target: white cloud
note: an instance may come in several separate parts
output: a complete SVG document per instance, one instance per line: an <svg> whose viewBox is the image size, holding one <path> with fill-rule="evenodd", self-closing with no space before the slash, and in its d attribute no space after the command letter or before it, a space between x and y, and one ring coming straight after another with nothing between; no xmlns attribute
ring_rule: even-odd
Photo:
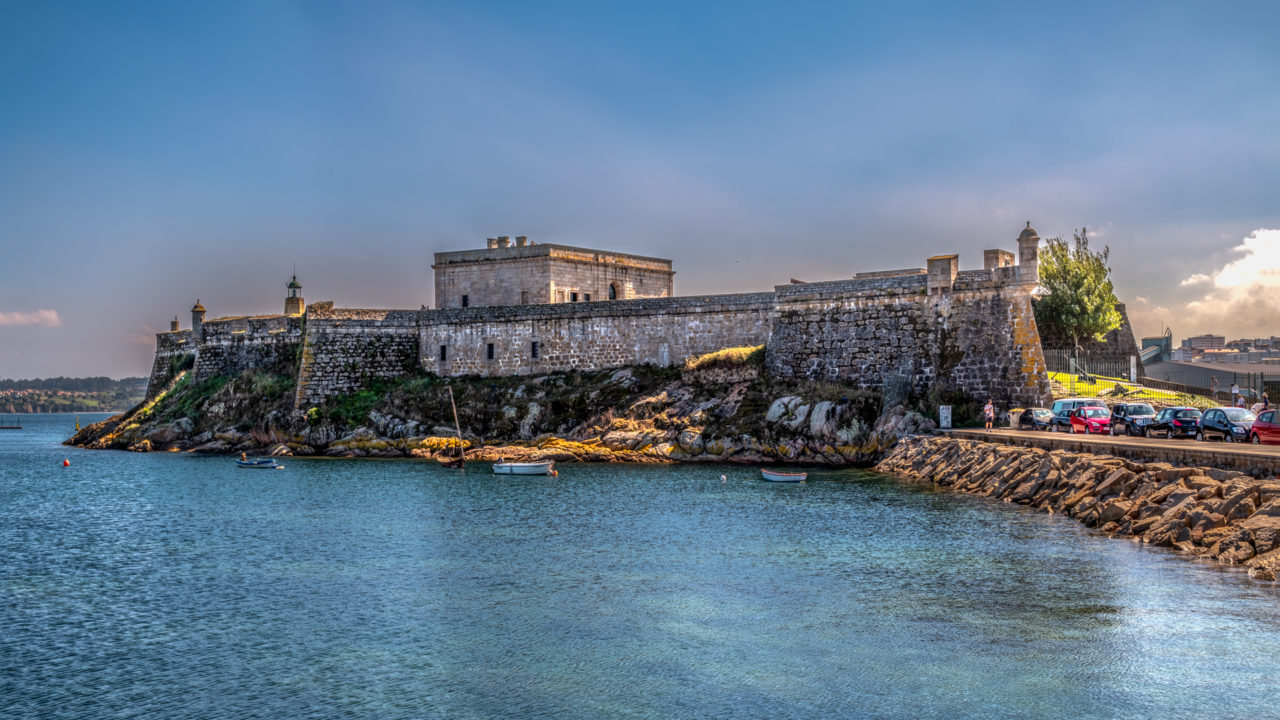
<svg viewBox="0 0 1280 720"><path fill-rule="evenodd" d="M1231 250L1237 257L1212 274L1194 274L1181 282L1183 287L1212 281L1210 286L1201 297L1187 301L1172 319L1180 326L1175 331L1179 337L1208 332L1225 335L1230 338L1280 335L1280 229L1257 229Z"/></svg>
<svg viewBox="0 0 1280 720"><path fill-rule="evenodd" d="M31 312L0 312L0 326L12 326L39 325L47 327L60 327L62 323L57 311L53 310L42 309Z"/></svg>

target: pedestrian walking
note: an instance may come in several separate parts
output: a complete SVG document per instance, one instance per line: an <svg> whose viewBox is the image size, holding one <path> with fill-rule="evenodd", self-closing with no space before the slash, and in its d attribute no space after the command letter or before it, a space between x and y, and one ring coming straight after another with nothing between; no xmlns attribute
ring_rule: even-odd
<svg viewBox="0 0 1280 720"><path fill-rule="evenodd" d="M1240 395L1240 390L1238 385L1234 380L1231 386L1232 403L1238 402Z"/></svg>
<svg viewBox="0 0 1280 720"><path fill-rule="evenodd" d="M1211 375L1210 382L1210 397L1216 400L1219 385L1216 376Z"/></svg>
<svg viewBox="0 0 1280 720"><path fill-rule="evenodd" d="M985 423L985 429L989 432L992 428L995 416L995 413L992 400L989 398L982 412Z"/></svg>

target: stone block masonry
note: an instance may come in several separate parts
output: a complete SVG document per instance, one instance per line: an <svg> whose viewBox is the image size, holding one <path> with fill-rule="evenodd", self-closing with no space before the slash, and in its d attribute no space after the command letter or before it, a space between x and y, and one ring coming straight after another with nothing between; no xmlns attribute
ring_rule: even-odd
<svg viewBox="0 0 1280 720"><path fill-rule="evenodd" d="M1018 264L1010 252L989 251L982 270L960 270L957 255L930 257L927 269L861 273L848 280L778 286L773 292L671 297L671 261L562 246L505 245L498 239L484 250L437 254L435 266L441 277L486 284L452 289L468 296L468 308L449 302L434 310L340 309L330 302L312 303L304 315L225 318L203 321L203 305L193 307L193 330L158 334L151 387L162 388L178 366L193 358L195 380L267 367L297 370L296 408L302 410L369 387L374 383L424 371L445 376L477 375L489 377L600 369L642 364L672 366L694 356L733 346L767 345L766 370L773 375L839 382L862 388L962 397L975 402L991 397L1002 407L1045 403L1050 390L1029 294L1038 281L1037 236L1029 226L1018 238ZM563 283L578 289L578 302L555 302ZM533 261L546 263L547 274L513 267ZM635 298L642 279L654 296Z"/></svg>
<svg viewBox="0 0 1280 720"><path fill-rule="evenodd" d="M235 375L250 369L272 370L285 373L290 372L295 368L298 351L302 338L302 318L298 316L229 317L203 323L203 341L199 344L194 367L193 379L197 383L219 375Z"/></svg>
<svg viewBox="0 0 1280 720"><path fill-rule="evenodd" d="M424 312L421 330L424 369L442 375L501 376L544 373L562 370L593 370L639 364L666 366L682 363L686 358L726 347L760 345L768 341L774 304L773 292L570 304L517 306L432 311Z"/></svg>
<svg viewBox="0 0 1280 720"><path fill-rule="evenodd" d="M379 379L391 379L415 372L419 364L419 323L423 312L408 310L335 309L331 302L312 303L306 314L306 333L302 348L295 402L296 408L303 409L317 405L332 397L359 391Z"/></svg>
<svg viewBox="0 0 1280 720"><path fill-rule="evenodd" d="M145 399L150 400L170 383L181 367L190 357L190 362L194 362L197 347L191 330L178 330L157 334L157 345Z"/></svg>
<svg viewBox="0 0 1280 720"><path fill-rule="evenodd" d="M929 292L936 282L926 273L777 287L777 314L766 355L766 369L774 375L848 383L863 388L878 390L902 382L918 395L934 391L962 394L975 400L992 397L1000 407L1042 405L1049 396L1047 373L1031 307L1028 284L1009 281L1013 268L958 272L943 291Z"/></svg>

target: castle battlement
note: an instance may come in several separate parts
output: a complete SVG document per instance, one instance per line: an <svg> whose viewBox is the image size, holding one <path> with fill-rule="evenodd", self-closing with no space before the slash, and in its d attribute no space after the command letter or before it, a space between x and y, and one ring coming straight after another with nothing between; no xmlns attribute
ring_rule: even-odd
<svg viewBox="0 0 1280 720"><path fill-rule="evenodd" d="M561 245L535 245L522 238L491 238L486 249L435 253L437 308L420 310L339 308L329 301L313 303L301 314L226 317L205 321L203 305L193 307L193 328L158 334L151 388L163 387L175 368L191 363L197 380L254 368L287 368L298 372L296 407L301 410L364 388L373 382L425 371L443 376L501 376L610 368L637 364L674 365L686 358L731 346L767 345L766 366L772 375L828 380L862 388L991 397L1003 405L1040 404L1048 394L1047 374L1029 296L1038 283L1038 236L1028 225L1018 238L1018 255L1004 250L985 250L982 269L960 270L957 254L929 257L924 268L863 272L838 280L780 285L767 292L672 297L672 261ZM296 277L290 284L290 300L301 306Z"/></svg>

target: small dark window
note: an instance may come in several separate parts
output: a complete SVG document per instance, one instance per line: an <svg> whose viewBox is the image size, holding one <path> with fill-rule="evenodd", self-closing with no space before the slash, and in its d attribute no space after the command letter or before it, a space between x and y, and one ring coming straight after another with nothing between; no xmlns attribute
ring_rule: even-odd
<svg viewBox="0 0 1280 720"><path fill-rule="evenodd" d="M576 292L571 292L570 295L570 302L577 302L578 300L578 293Z"/></svg>
<svg viewBox="0 0 1280 720"><path fill-rule="evenodd" d="M617 284L611 284L608 289L608 300L617 300Z"/></svg>
<svg viewBox="0 0 1280 720"><path fill-rule="evenodd" d="M447 345L439 345L439 361L444 363L447 359Z"/></svg>
<svg viewBox="0 0 1280 720"><path fill-rule="evenodd" d="M495 351L493 343L487 343L487 360L493 360L495 356Z"/></svg>
<svg viewBox="0 0 1280 720"><path fill-rule="evenodd" d="M529 300L529 295L528 291L521 291L521 298L520 300L521 304L528 304Z"/></svg>
<svg viewBox="0 0 1280 720"><path fill-rule="evenodd" d="M585 293L584 296L584 301L586 302L590 302L591 300L591 294L589 293Z"/></svg>
<svg viewBox="0 0 1280 720"><path fill-rule="evenodd" d="M531 357L535 359L539 357L539 341L532 341L531 346Z"/></svg>
<svg viewBox="0 0 1280 720"><path fill-rule="evenodd" d="M465 308L469 306L469 296L465 294L461 298L461 307Z"/></svg>

